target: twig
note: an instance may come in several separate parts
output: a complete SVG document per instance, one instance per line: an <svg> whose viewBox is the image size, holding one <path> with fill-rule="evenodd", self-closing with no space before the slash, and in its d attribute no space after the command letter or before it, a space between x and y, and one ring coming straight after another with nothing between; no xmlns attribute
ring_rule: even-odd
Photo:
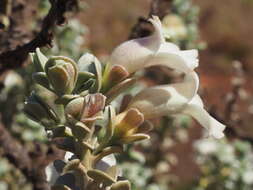
<svg viewBox="0 0 253 190"><path fill-rule="evenodd" d="M149 16L155 15L159 17L161 19L169 13L171 12L171 7L173 0L153 0L151 4L151 8L150 11Z"/></svg>
<svg viewBox="0 0 253 190"><path fill-rule="evenodd" d="M50 0L51 5L51 9L49 10L48 14L44 19L42 23L42 27L40 32L38 33L36 37L29 42L21 46L18 46L16 49L4 52L0 54L0 74L7 70L16 68L21 67L27 58L29 53L30 52L34 51L37 47L52 46L53 35L52 31L55 26L55 25L59 25L64 23L65 21L64 13L69 10L76 6L77 6L78 0Z"/></svg>

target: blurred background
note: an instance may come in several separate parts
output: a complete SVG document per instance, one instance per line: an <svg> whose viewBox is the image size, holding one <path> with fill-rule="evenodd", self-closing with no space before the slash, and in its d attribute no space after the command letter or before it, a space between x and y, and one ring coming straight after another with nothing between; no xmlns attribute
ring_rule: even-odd
<svg viewBox="0 0 253 190"><path fill-rule="evenodd" d="M123 176L127 178L132 182L133 190L251 190L253 186L253 130L252 126L253 118L253 40L252 36L253 32L253 0L211 0L173 0L167 12L163 13L162 20L165 35L170 36L167 40L178 44L183 49L198 48L200 53L200 65L197 71L200 76L201 87L199 92L205 103L206 107L213 116L227 125L226 138L220 140L206 139L201 127L187 116L173 117L165 117L152 121L156 126L155 130L151 132L151 140L142 142L128 147L126 153L117 158L123 170ZM72 13L66 24L55 29L55 37L53 47L41 49L48 55L65 55L77 60L84 52L91 52L101 60L105 59L117 45L130 38L140 17L148 18L153 0L110 0L106 1L96 0L85 0L80 3L80 8ZM29 154L47 154L54 149L47 140L42 127L27 119L22 112L24 100L34 87L31 78L32 69L28 60L25 67L4 73L0 77L1 82L0 103L1 126L5 128L15 142L24 147ZM5 22L0 30L0 52L3 52L27 41L39 30L42 19L51 7L47 0L13 0L11 4L11 17L9 24ZM17 168L0 143L0 190L32 190L32 181L22 174L22 169ZM173 81L174 75L172 71L159 67L153 67L145 71L142 83L146 85L169 83ZM47 165L51 160L45 156L41 166Z"/></svg>

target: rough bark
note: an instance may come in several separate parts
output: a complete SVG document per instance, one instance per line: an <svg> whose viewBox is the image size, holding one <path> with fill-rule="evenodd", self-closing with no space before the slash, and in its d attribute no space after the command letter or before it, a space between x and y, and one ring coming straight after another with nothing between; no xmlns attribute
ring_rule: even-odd
<svg viewBox="0 0 253 190"><path fill-rule="evenodd" d="M50 0L51 6L51 8L48 13L46 17L44 18L40 32L36 35L36 37L27 43L20 45L15 49L7 51L4 52L0 54L0 74L7 70L12 69L14 69L22 66L27 58L30 52L34 51L38 47L51 46L52 41L53 39L53 35L52 31L53 29L56 25L60 25L64 23L66 19L64 15L67 11L72 9L77 6L78 0Z"/></svg>

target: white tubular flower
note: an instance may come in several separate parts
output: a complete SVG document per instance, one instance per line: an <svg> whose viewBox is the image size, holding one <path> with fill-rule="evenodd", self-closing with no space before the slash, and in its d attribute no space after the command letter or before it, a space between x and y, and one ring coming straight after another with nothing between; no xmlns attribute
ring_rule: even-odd
<svg viewBox="0 0 253 190"><path fill-rule="evenodd" d="M160 21L157 16L153 16L149 21L151 22L155 29L154 33L150 36L136 39L125 42L115 48L110 57L107 66L110 70L114 66L121 66L130 74L144 68L156 65L162 65L178 71L186 73L191 71L198 66L198 54L197 50L190 50L182 51L175 44L166 42L162 34L162 26Z"/></svg>
<svg viewBox="0 0 253 190"><path fill-rule="evenodd" d="M181 82L168 85L163 85L151 87L145 89L138 93L130 102L129 107L133 108L137 108L140 112L144 114L145 119L153 118L173 113L177 113L179 109L181 109L183 105L185 105L193 98L197 91L199 84L199 80L198 75L194 72L189 73L191 74L186 75L183 81Z"/></svg>
<svg viewBox="0 0 253 190"><path fill-rule="evenodd" d="M169 57L170 55L170 59L167 60L167 62L160 64L171 68L176 69L183 72L188 72L192 71L197 67L198 67L199 62L198 59L198 52L196 49L188 50L180 50L178 46L172 43L166 42L162 44L161 44L160 48L158 52L158 57L163 55L164 54L168 54ZM177 66L174 66L174 64L177 64Z"/></svg>
<svg viewBox="0 0 253 190"><path fill-rule="evenodd" d="M186 114L191 116L195 119L204 127L208 130L209 136L212 136L216 138L220 138L224 136L223 131L225 128L225 126L210 116L207 112L203 107L202 101L198 95L197 92L199 84L199 80L197 74L194 72L192 72L187 74L182 82L168 85L164 85L152 87L145 89L136 95L129 104L128 109L133 108L137 108L140 112L144 114L145 119L150 119L171 114Z"/></svg>
<svg viewBox="0 0 253 190"><path fill-rule="evenodd" d="M219 139L220 138L224 137L224 133L223 132L225 128L225 125L224 125L212 117L204 108L203 103L200 97L196 94L192 100L188 103L182 111L183 114L186 114L192 116L195 120L199 122L200 126L201 125L208 130L209 136L211 136Z"/></svg>

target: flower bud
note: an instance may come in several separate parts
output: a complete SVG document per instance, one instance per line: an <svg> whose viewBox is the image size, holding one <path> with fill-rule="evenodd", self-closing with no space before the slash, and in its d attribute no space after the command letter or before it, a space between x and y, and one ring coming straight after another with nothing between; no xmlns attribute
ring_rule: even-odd
<svg viewBox="0 0 253 190"><path fill-rule="evenodd" d="M46 127L51 128L57 124L59 123L59 119L56 114L51 107L44 102L39 96L34 93L32 93L30 97L26 100L25 104L24 109L25 114L31 119L35 121L40 123Z"/></svg>
<svg viewBox="0 0 253 190"><path fill-rule="evenodd" d="M75 120L80 121L86 123L92 122L96 120L101 118L101 112L104 108L105 104L105 96L99 93L95 93L97 94L90 94L84 97L80 97L75 99L71 101L67 104L65 109L65 113L68 119L71 121L72 117Z"/></svg>
<svg viewBox="0 0 253 190"><path fill-rule="evenodd" d="M114 65L110 70L107 66L103 74L102 85L102 92L108 92L108 90L129 76L129 74L127 70L122 66L118 65Z"/></svg>
<svg viewBox="0 0 253 190"><path fill-rule="evenodd" d="M148 135L141 133L139 133L139 127L143 124L144 120L144 115L137 109L133 108L121 113L115 117L115 120L113 124L114 132L113 130L113 135L111 139L112 144L116 143L125 144L131 143L137 141L138 141L150 138L149 137Z"/></svg>
<svg viewBox="0 0 253 190"><path fill-rule="evenodd" d="M77 79L78 74L77 69L76 63L72 60L66 57L60 56L54 56L56 57L51 57L47 62L45 66L45 71L47 75L49 81L53 88L55 92L58 96L61 96L65 94L70 94L73 90L75 86Z"/></svg>

